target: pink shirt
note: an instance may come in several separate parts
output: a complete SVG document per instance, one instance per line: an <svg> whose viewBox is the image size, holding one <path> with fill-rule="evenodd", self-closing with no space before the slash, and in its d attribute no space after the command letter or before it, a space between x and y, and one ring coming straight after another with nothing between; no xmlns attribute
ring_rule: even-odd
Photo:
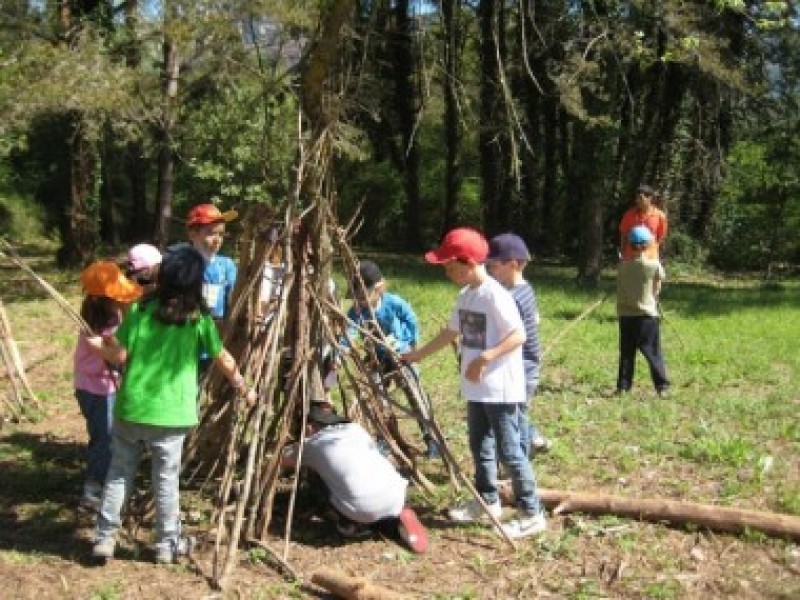
<svg viewBox="0 0 800 600"><path fill-rule="evenodd" d="M84 334L80 334L76 347L74 357L74 382L75 388L99 395L109 395L117 392L119 382L119 376L104 360L90 349ZM104 336L115 332L119 324L112 326L101 331Z"/></svg>

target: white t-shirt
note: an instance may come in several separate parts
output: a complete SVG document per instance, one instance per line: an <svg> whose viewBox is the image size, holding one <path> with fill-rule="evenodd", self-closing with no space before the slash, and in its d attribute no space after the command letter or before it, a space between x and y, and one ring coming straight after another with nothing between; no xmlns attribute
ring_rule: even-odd
<svg viewBox="0 0 800 600"><path fill-rule="evenodd" d="M465 376L467 366L486 349L495 347L516 329L524 334L524 326L513 298L509 292L492 277L487 277L485 281L476 288L466 287L461 291L447 327L461 335L461 392L467 401L489 403L526 403L525 375L521 346L493 361L488 365L481 380L477 383L470 382Z"/></svg>
<svg viewBox="0 0 800 600"><path fill-rule="evenodd" d="M345 423L326 427L306 439L302 458L303 464L317 472L329 488L331 502L336 509L351 520L362 523L372 523L386 517L397 517L405 504L407 482L378 450L374 441L362 426L356 423Z"/></svg>

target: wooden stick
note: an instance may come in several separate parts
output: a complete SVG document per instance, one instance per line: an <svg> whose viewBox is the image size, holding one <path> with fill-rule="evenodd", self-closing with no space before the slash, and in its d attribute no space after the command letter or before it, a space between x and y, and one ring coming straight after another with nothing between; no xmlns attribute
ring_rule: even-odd
<svg viewBox="0 0 800 600"><path fill-rule="evenodd" d="M800 537L800 517L754 510L708 505L693 502L662 499L628 498L602 493L540 489L539 494L542 502L556 514L578 512L595 515L610 514L651 522L667 522L679 524L693 523L717 531L740 533L749 530L756 530L770 536L798 541ZM513 492L506 487L503 491L503 497L506 502L513 500Z"/></svg>
<svg viewBox="0 0 800 600"><path fill-rule="evenodd" d="M338 597L350 600L401 600L408 597L376 584L362 577L354 577L329 569L323 569L314 573L311 578L311 582L329 591Z"/></svg>
<svg viewBox="0 0 800 600"><path fill-rule="evenodd" d="M28 380L25 371L24 365L20 355L19 350L14 339L9 320L2 301L0 299L0 329L5 342L8 347L8 351L17 377L21 383L29 399L38 410L42 407Z"/></svg>
<svg viewBox="0 0 800 600"><path fill-rule="evenodd" d="M579 315L569 323L551 340L547 346L542 349L540 356L543 357L550 352L575 325L584 319L595 310L604 303L609 296L611 292L608 292L593 303Z"/></svg>
<svg viewBox="0 0 800 600"><path fill-rule="evenodd" d="M0 250L0 258L5 258L11 261L34 279L57 303L62 310L78 325L82 332L89 336L94 335L94 333L83 318L55 288L40 276L18 256L12 246L4 239L0 239L0 243L7 249L8 255Z"/></svg>

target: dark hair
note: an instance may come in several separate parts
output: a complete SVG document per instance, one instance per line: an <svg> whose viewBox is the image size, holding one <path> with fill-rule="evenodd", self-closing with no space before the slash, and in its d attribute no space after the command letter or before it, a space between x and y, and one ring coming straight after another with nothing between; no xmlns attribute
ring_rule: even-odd
<svg viewBox="0 0 800 600"><path fill-rule="evenodd" d="M165 255L159 273L158 281L159 285L153 297L159 301L155 314L156 318L163 323L173 325L183 325L197 320L199 316L210 312L203 297L202 291L205 260L201 254L193 248L188 246L181 246Z"/></svg>
<svg viewBox="0 0 800 600"><path fill-rule="evenodd" d="M113 300L104 296L87 295L83 300L81 305L80 314L94 333L99 334L106 328L115 324L117 320L117 312Z"/></svg>
<svg viewBox="0 0 800 600"><path fill-rule="evenodd" d="M658 195L655 189L649 185L645 184L640 184L636 189L637 194L642 194L647 196L654 197Z"/></svg>

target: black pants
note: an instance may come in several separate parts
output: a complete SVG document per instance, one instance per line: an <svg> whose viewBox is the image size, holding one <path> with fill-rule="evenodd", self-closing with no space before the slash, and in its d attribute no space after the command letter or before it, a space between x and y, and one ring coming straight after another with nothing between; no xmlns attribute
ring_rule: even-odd
<svg viewBox="0 0 800 600"><path fill-rule="evenodd" d="M643 316L620 316L619 321L620 345L617 391L628 391L632 386L634 377L636 350L640 350L648 363L652 380L656 391L666 390L669 386L662 354L660 339L659 319L655 317Z"/></svg>

